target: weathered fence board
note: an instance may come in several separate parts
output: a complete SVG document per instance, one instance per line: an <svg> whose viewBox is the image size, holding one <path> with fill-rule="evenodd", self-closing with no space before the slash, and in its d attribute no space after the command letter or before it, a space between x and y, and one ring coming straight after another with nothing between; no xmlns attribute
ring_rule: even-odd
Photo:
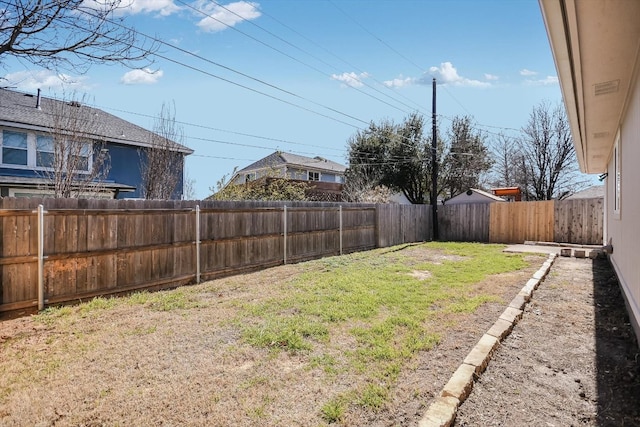
<svg viewBox="0 0 640 427"><path fill-rule="evenodd" d="M291 202L177 202L58 199L8 199L0 199L0 226L2 233L0 253L0 312L36 306L38 295L38 220L35 210L38 204L44 205L44 263L43 286L47 303L56 303L139 289L172 286L197 281L197 246L200 252L200 278L209 278L282 264L285 260L295 262L331 255L375 248L379 240L393 244L427 239L430 227L425 220L428 210L423 206L390 207L381 222L377 211L387 209L382 205ZM196 203L200 206L200 236L196 235ZM287 209L286 257L284 211L285 205Z"/></svg>
<svg viewBox="0 0 640 427"><path fill-rule="evenodd" d="M490 203L490 212L489 241L493 243L522 243L527 240L548 241L554 241L554 200L549 201L524 202L510 203Z"/></svg>
<svg viewBox="0 0 640 427"><path fill-rule="evenodd" d="M469 204L461 204L445 205L438 208L438 217L439 239L447 241L464 241L489 242L489 218L490 208L489 204L479 203Z"/></svg>
<svg viewBox="0 0 640 427"><path fill-rule="evenodd" d="M595 245L603 243L604 200L601 198L592 198L588 199L578 199L557 201L555 205L555 222L554 227L555 241L558 242Z"/></svg>
<svg viewBox="0 0 640 427"><path fill-rule="evenodd" d="M44 206L44 291L48 304L146 288L176 286L197 280L197 252L199 247L201 279L205 279L272 266L326 256L431 239L431 207L427 205L391 205L285 202L248 202L172 201L168 202L59 199L0 199L0 312L36 306L38 296L38 222L35 210L40 203ZM529 240L566 241L576 243L602 243L602 201L496 203L489 205L455 205L439 207L440 240L485 241L508 243ZM196 204L199 208L200 236L196 235Z"/></svg>

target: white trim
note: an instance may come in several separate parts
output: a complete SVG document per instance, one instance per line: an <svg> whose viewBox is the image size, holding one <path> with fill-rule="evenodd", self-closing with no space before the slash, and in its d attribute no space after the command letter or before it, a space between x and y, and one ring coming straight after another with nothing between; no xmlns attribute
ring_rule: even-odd
<svg viewBox="0 0 640 427"><path fill-rule="evenodd" d="M35 196L54 197L54 191L45 189L17 188L9 188L8 191L9 197L28 197ZM114 191L103 190L96 192L83 192L78 194L78 198L95 198L114 199ZM32 196L24 196L28 194Z"/></svg>
<svg viewBox="0 0 640 427"><path fill-rule="evenodd" d="M613 150L613 196L613 214L612 218L616 220L621 220L621 193L622 167L621 162L622 158L621 154L620 131L618 130L615 140Z"/></svg>
<svg viewBox="0 0 640 427"><path fill-rule="evenodd" d="M8 169L28 170L44 172L53 172L55 168L41 166L37 166L37 135L48 136L50 135L45 132L37 132L20 128L0 127L0 167ZM3 138L3 134L5 130L11 132L26 134L27 140L27 165L4 163L4 159L2 158ZM95 143L89 140L81 142L88 146L87 166L88 166L86 170L77 170L73 172L81 175L88 174L93 170L93 160Z"/></svg>
<svg viewBox="0 0 640 427"><path fill-rule="evenodd" d="M633 299L633 292L624 279L613 255L610 255L609 259L617 277L621 290L622 295L629 314L630 314L629 318L637 338L640 342L640 306L638 302Z"/></svg>

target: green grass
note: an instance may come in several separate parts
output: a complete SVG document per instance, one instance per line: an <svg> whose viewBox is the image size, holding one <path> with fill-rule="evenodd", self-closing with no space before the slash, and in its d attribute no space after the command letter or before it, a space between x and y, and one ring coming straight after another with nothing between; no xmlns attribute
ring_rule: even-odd
<svg viewBox="0 0 640 427"><path fill-rule="evenodd" d="M76 306L59 306L49 307L34 317L39 321L45 324L50 325L61 319L70 318L75 318L71 315L79 314L80 317L86 317L96 312L112 309L125 304L132 305L142 305L151 310L160 311L170 311L174 310L196 308L204 305L194 295L187 290L177 289L176 290L152 292L145 291L133 293L128 297L123 298L107 297L97 297Z"/></svg>
<svg viewBox="0 0 640 427"><path fill-rule="evenodd" d="M227 321L240 329L244 343L259 348L264 348L272 358L285 351L307 360L306 369L318 369L330 381L346 373L357 374L351 386L322 405L318 410L324 422L333 423L342 421L350 407L360 407L373 411L382 410L392 394L394 385L403 369L420 351L432 349L441 339L437 332L426 327L428 321L435 322L445 329L455 323L456 315L472 313L485 303L501 301L496 295L473 291L473 286L492 275L521 269L528 266L523 254L505 254L501 245L432 242L418 245L407 245L322 259L305 263L301 273L283 283L278 283L277 297L252 301L229 301L238 314ZM191 315L190 310L204 306L197 293L186 288L169 291L135 293L126 298L97 298L75 307L67 306L47 309L36 317L43 323L73 323L79 318L120 306L141 305L144 309L162 312L180 310L181 315ZM139 336L156 333L157 328L152 325L139 325L120 334ZM250 418L261 419L267 415L268 401L248 409ZM44 365L43 375L49 375L58 369L54 362ZM426 262L425 252L440 254L437 262ZM427 272L423 281L411 274L416 271ZM264 379L254 378L247 382L247 387ZM348 349L341 347L343 341L350 343Z"/></svg>
<svg viewBox="0 0 640 427"><path fill-rule="evenodd" d="M328 423L339 421L351 404L377 410L383 407L404 364L422 350L428 350L439 342L439 334L425 330L425 320L436 313L472 313L485 302L500 301L493 295L472 294L470 287L491 275L521 269L527 266L523 256L502 253L504 246L467 243L428 243L423 245L392 248L323 259L307 263L307 271L286 286L281 297L258 303L244 305L236 322L243 330L243 336L248 344L277 351L309 353L321 343L327 345L333 330L345 327L358 344L347 353L345 361L340 362L329 356L314 356L309 364L331 374L354 368L365 380L348 392L326 403L321 409L321 416ZM434 263L425 262L407 255L406 249L421 250L436 250L455 259ZM427 280L420 280L410 275L413 270L427 271L432 275Z"/></svg>
<svg viewBox="0 0 640 427"><path fill-rule="evenodd" d="M345 414L348 404L349 399L345 396L341 395L331 400L323 405L320 412L322 419L329 423L335 423L341 421Z"/></svg>

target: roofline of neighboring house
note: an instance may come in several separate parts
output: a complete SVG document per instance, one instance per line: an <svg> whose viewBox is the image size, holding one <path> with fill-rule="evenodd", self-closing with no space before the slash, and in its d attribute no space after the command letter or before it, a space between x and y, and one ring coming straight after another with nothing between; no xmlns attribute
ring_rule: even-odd
<svg viewBox="0 0 640 427"><path fill-rule="evenodd" d="M487 192L486 191L474 188L469 188L468 190L464 191L453 196L446 200L445 201L445 202L454 198L462 195L467 193L468 191L472 191L477 193L478 194L496 201L503 201L501 202L507 201L503 198Z"/></svg>
<svg viewBox="0 0 640 427"><path fill-rule="evenodd" d="M235 179L239 176L251 173L253 173L265 170L271 170L285 168L286 173L287 169L292 167L314 171L326 172L340 175L344 175L345 171L336 171L329 169L325 169L290 163L282 163L282 164L275 166L255 168L249 169L245 169L237 171L228 181L223 188L225 187Z"/></svg>
<svg viewBox="0 0 640 427"><path fill-rule="evenodd" d="M293 168L332 173L339 174L344 174L346 171L338 171L330 169L299 164L295 163L290 163L282 163L278 165L260 167L256 168L247 169L247 168L237 171L235 176L243 173L260 171L265 170L270 170L279 169L283 167L286 169Z"/></svg>
<svg viewBox="0 0 640 427"><path fill-rule="evenodd" d="M111 138L100 135L88 133L85 137L95 140L140 147L149 148L153 148L152 144L124 139ZM51 132L50 128L42 126L34 125L22 122L9 121L5 120L0 120L0 126L12 127L19 129L24 129L46 133ZM194 150L180 144L170 147L170 150L183 153L187 155L193 154ZM148 132L152 133L154 132L148 131Z"/></svg>
<svg viewBox="0 0 640 427"><path fill-rule="evenodd" d="M2 175L0 178L0 185L9 185L21 188L31 188L35 185L40 185L50 187L52 181L46 178L32 177L28 177L8 176ZM119 190L121 192L132 192L136 190L136 187L111 181L103 181L98 184L107 189Z"/></svg>

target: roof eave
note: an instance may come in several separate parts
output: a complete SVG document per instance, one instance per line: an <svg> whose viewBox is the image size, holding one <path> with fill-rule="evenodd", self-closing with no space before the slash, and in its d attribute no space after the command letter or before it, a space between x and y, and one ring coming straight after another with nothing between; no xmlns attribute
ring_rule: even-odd
<svg viewBox="0 0 640 427"><path fill-rule="evenodd" d="M586 142L584 138L584 113L583 97L580 90L582 78L579 58L580 54L577 43L572 43L572 27L575 28L575 3L571 0L539 0L542 13L560 83L561 90L571 130L580 170L584 172L589 172L587 157Z"/></svg>

